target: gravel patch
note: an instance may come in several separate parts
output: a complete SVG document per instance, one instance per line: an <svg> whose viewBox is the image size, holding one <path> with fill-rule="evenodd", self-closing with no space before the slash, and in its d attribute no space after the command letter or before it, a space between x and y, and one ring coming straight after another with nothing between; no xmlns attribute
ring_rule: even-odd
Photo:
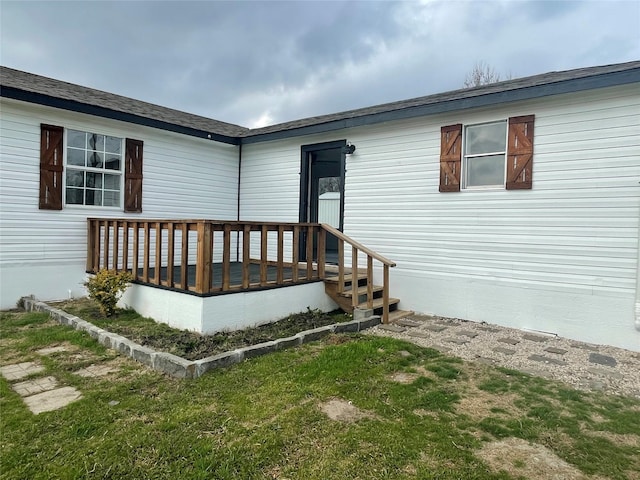
<svg viewBox="0 0 640 480"><path fill-rule="evenodd" d="M515 329L455 319L431 316L415 315L407 318L418 326L409 326L407 321L402 331L378 326L368 330L367 334L391 337L408 341L424 347L429 347L463 359L496 365L563 382L574 388L586 391L603 391L607 393L640 398L640 353L604 345L593 345L550 335L541 335Z"/></svg>

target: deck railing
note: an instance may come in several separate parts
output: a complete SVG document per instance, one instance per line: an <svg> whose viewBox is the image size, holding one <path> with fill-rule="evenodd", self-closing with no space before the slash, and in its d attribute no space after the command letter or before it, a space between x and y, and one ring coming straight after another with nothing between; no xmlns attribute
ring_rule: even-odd
<svg viewBox="0 0 640 480"><path fill-rule="evenodd" d="M104 268L130 271L137 282L202 294L213 294L289 285L325 279L334 266L327 267L327 233L337 237L338 254L337 258L338 292L343 293L349 274L354 274L353 306L357 307L359 299L356 275L367 275L367 304L370 309L373 304L373 261L381 262L383 270L383 322L388 322L389 302L389 268L395 264L326 224L306 223L251 222L200 220L147 220L88 218L87 223L87 273L94 273ZM345 265L345 244L351 245L351 265ZM359 253L366 254L366 267L359 268ZM300 245L306 245L304 252L300 252Z"/></svg>

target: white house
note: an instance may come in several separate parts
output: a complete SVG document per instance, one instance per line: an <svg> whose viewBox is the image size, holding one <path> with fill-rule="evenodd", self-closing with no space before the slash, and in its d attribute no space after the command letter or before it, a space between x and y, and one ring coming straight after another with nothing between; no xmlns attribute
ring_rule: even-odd
<svg viewBox="0 0 640 480"><path fill-rule="evenodd" d="M165 242L165 228L185 232L205 227L160 226L161 219L210 219L240 222L224 234L238 261L244 251L269 250L272 265L291 255L304 261L297 227L260 226L283 240L263 246L241 240L251 228L245 222L317 223L323 182L338 186L339 228L344 234L396 263L389 273L389 285L403 309L552 333L579 340L640 350L640 61L540 75L266 127L253 130L2 67L0 71L0 288L2 309L13 306L18 298L29 293L46 300L81 295L89 258L103 255L88 248L87 218L120 219L127 229L128 223L156 219L157 228L144 230L145 244ZM335 238L326 237L327 259L338 247ZM214 250L224 227L211 227ZM154 297L175 294L172 281ZM184 252L201 247L184 241ZM156 251L179 250L177 242ZM264 299L278 294L275 290L263 290ZM351 266L349 248L343 258ZM153 272L153 252L147 262Z"/></svg>

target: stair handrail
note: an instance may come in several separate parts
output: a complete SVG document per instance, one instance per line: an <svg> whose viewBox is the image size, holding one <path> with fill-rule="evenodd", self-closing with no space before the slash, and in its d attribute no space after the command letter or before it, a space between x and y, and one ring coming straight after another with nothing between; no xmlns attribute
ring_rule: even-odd
<svg viewBox="0 0 640 480"><path fill-rule="evenodd" d="M382 320L385 324L389 322L389 267L396 267L396 263L379 254L346 235L344 233L328 224L322 223L320 225L324 231L333 235L338 238L339 254L338 269L338 293L344 292L344 249L342 241L352 245L352 280L351 284L352 292L352 304L355 309L359 303L358 286L358 251L361 251L367 255L367 302L368 308L373 308L373 259L377 260L383 264L383 311Z"/></svg>
<svg viewBox="0 0 640 480"><path fill-rule="evenodd" d="M326 231L348 243L354 247L370 256L384 264L394 268L397 264L376 252L372 250L346 235L344 233L328 224L321 223L322 228Z"/></svg>

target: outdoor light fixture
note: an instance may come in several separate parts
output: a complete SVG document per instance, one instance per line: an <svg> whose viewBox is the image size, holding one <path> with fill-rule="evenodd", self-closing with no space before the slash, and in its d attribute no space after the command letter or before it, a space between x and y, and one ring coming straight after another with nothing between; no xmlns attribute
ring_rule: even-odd
<svg viewBox="0 0 640 480"><path fill-rule="evenodd" d="M343 147L342 148L341 150L343 154L354 154L352 153L356 150L356 146L350 143Z"/></svg>

